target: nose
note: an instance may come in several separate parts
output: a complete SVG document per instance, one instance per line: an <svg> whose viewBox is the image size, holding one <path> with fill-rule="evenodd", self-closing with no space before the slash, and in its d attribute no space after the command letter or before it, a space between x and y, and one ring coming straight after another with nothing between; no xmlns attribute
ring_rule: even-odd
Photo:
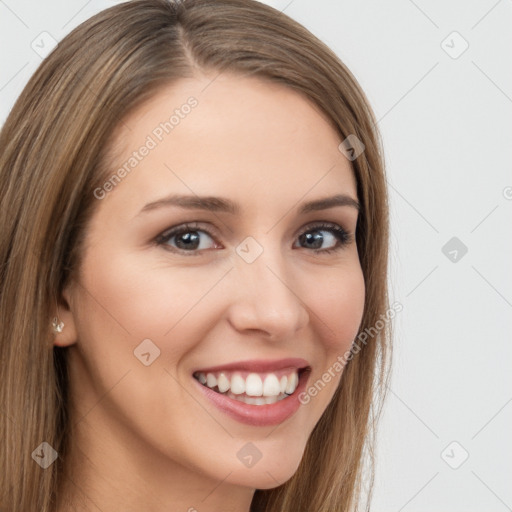
<svg viewBox="0 0 512 512"><path fill-rule="evenodd" d="M228 318L231 325L240 332L249 331L262 332L272 340L278 340L290 338L309 323L309 313L306 305L307 299L307 288L313 284L305 279L301 281L291 274L291 270L279 253L274 256L268 251L264 251L254 262L248 263L239 257L235 264L235 269L231 272L232 288Z"/></svg>

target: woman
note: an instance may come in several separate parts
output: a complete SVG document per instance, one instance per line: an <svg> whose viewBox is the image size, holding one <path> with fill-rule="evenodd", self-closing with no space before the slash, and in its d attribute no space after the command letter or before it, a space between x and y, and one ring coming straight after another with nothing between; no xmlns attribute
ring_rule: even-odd
<svg viewBox="0 0 512 512"><path fill-rule="evenodd" d="M379 320L388 311L387 280L388 209L383 160L372 112L354 77L329 49L304 28L277 10L251 0L203 1L135 0L103 11L73 30L41 64L14 106L1 132L0 178L2 205L1 356L2 408L0 442L2 510L67 512L71 510L330 511L354 510L359 501L364 453L372 454L371 443L389 369L390 325Z"/></svg>

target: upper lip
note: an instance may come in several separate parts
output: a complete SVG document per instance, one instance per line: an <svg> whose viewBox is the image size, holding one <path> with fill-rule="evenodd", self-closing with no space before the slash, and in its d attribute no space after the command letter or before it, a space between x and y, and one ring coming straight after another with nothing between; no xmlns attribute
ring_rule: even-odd
<svg viewBox="0 0 512 512"><path fill-rule="evenodd" d="M193 371L193 373L199 372L203 373L225 371L235 371L237 370L262 373L276 371L288 368L294 368L301 369L311 366L307 360L300 358L285 358L277 360L261 359L239 361L215 366L204 368L198 368Z"/></svg>

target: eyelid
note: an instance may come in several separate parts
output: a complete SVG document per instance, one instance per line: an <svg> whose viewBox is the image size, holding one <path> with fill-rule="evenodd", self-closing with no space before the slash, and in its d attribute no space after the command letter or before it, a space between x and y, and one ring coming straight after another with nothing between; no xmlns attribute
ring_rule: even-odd
<svg viewBox="0 0 512 512"><path fill-rule="evenodd" d="M320 230L325 229L329 229L342 230L348 235L350 235L350 230L346 229L342 224L336 222L326 221L313 221L303 226L299 232L299 235L305 232L316 229Z"/></svg>
<svg viewBox="0 0 512 512"><path fill-rule="evenodd" d="M191 222L185 222L172 227L168 228L162 232L155 238L155 242L159 243L163 243L166 239L169 239L172 234L177 233L188 230L193 231L202 231L206 233L213 238L219 238L220 236L218 230L211 225L206 228L201 224L205 224L200 221L195 221ZM219 243L216 239L215 243Z"/></svg>

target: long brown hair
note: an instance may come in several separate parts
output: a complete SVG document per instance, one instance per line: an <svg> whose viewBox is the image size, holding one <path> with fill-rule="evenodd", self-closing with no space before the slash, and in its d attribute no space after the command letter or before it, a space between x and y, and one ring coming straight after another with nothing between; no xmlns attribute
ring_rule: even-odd
<svg viewBox="0 0 512 512"><path fill-rule="evenodd" d="M63 287L79 268L83 235L96 201L93 190L109 176L109 144L116 127L129 112L181 77L192 77L198 68L217 73L226 72L255 76L288 86L311 100L325 114L342 139L354 134L365 146L364 152L352 162L361 209L355 236L366 287L366 301L360 332L373 328L389 309L387 286L388 226L387 192L381 144L372 111L356 79L332 51L305 28L282 13L254 0L135 0L102 11L71 31L41 64L17 100L0 133L0 184L2 236L0 242L0 376L1 388L0 435L0 509L12 512L54 512L56 497L65 476L62 470L68 443L66 350L54 345L50 322ZM391 329L389 321L346 365L337 391L311 435L299 468L290 480L275 489L255 491L252 511L321 512L345 511L354 508L363 485L365 452L372 463L375 428L389 375ZM45 470L33 461L32 453L44 440L58 452L58 460ZM370 487L373 480L373 464L370 464Z"/></svg>

